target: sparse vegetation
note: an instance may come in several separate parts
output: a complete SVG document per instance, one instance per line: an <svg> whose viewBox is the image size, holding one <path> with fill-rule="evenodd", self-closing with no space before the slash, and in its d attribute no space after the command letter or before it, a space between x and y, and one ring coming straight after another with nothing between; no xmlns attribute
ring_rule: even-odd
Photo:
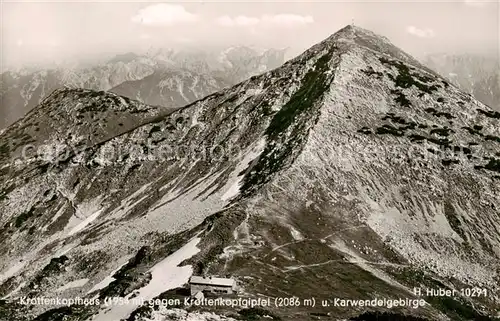
<svg viewBox="0 0 500 321"><path fill-rule="evenodd" d="M155 125L150 129L149 133L148 138L153 136L151 135L156 132L161 132L161 127L157 125Z"/></svg>
<svg viewBox="0 0 500 321"><path fill-rule="evenodd" d="M476 124L473 128L465 126L463 127L462 128L466 130L471 134L473 135L484 136L481 132L482 126L476 126Z"/></svg>
<svg viewBox="0 0 500 321"><path fill-rule="evenodd" d="M388 113L387 115L382 118L382 120L386 120L389 119L394 122L396 123L403 124L407 124L406 120L404 118L397 116L396 116L392 113Z"/></svg>
<svg viewBox="0 0 500 321"><path fill-rule="evenodd" d="M392 113L388 113L387 115L382 118L382 120L392 120L390 121L396 124L405 125L403 126L399 126L399 130L415 129L416 128L418 124L416 122L412 121L408 121L401 117L397 116L396 116Z"/></svg>
<svg viewBox="0 0 500 321"><path fill-rule="evenodd" d="M500 174L500 159L490 158L489 162L483 167L486 169L492 171L499 172Z"/></svg>
<svg viewBox="0 0 500 321"><path fill-rule="evenodd" d="M444 128L436 128L431 130L430 132L431 136L433 134L439 134L437 135L445 137L449 136L450 132L452 133L455 132L451 129L447 127L442 127Z"/></svg>
<svg viewBox="0 0 500 321"><path fill-rule="evenodd" d="M411 134L410 136L409 134L410 141L415 142L421 142L425 140L426 138L426 137L421 135L415 134Z"/></svg>
<svg viewBox="0 0 500 321"><path fill-rule="evenodd" d="M467 155L472 153L472 150L470 148L462 146L454 146L453 148L454 152L458 153L462 153L467 154Z"/></svg>
<svg viewBox="0 0 500 321"><path fill-rule="evenodd" d="M500 119L500 112L494 111L490 111L481 109L477 109L477 111L481 114L485 115L487 117L495 119Z"/></svg>
<svg viewBox="0 0 500 321"><path fill-rule="evenodd" d="M148 113L148 110L146 109L133 108L135 109L131 109L129 112L132 114L141 114Z"/></svg>
<svg viewBox="0 0 500 321"><path fill-rule="evenodd" d="M385 125L376 129L376 134L381 134L379 135L388 134L400 137L403 136L404 136L404 132L402 131L398 128L396 128L390 125L385 124Z"/></svg>
<svg viewBox="0 0 500 321"><path fill-rule="evenodd" d="M426 76L417 72L412 73L410 69L407 65L402 62L395 60L390 60L383 57L379 59L383 64L391 65L395 67L398 71L398 75L395 77L389 73L388 77L395 82L396 87L403 88L409 88L413 86L417 87L421 91L429 94L433 92L438 90L439 86L434 84L432 85L428 85L426 84L434 80L430 77Z"/></svg>
<svg viewBox="0 0 500 321"><path fill-rule="evenodd" d="M374 76L378 79L380 79L382 78L384 74L381 72L375 71L372 66L368 66L367 70L362 69L361 72L367 75L367 76L371 76L376 75Z"/></svg>
<svg viewBox="0 0 500 321"><path fill-rule="evenodd" d="M316 122L318 116L313 109L314 105L321 96L328 88L331 80L327 76L326 72L329 68L328 63L331 59L332 51L336 49L332 47L331 51L327 52L316 61L315 65L304 77L302 81L302 86L294 93L290 99L273 117L265 133L268 138L268 143L261 155L257 164L255 164L251 173L245 177L241 190L243 197L253 192L256 187L270 179L272 174L276 172L285 165L285 160L302 144L306 128L306 123L311 120ZM281 145L278 149L275 145ZM284 134L288 132L290 136Z"/></svg>
<svg viewBox="0 0 500 321"><path fill-rule="evenodd" d="M427 139L428 141L438 145L445 146L443 147L447 148L451 149L451 141L446 138L440 138L428 137Z"/></svg>
<svg viewBox="0 0 500 321"><path fill-rule="evenodd" d="M369 128L365 127L363 127L357 131L360 133L366 134L369 135L367 134L372 134L372 132Z"/></svg>
<svg viewBox="0 0 500 321"><path fill-rule="evenodd" d="M12 184L5 188L1 188L0 186L0 200L1 202L4 198L5 199L9 197L7 195L12 192L15 188L15 185Z"/></svg>
<svg viewBox="0 0 500 321"><path fill-rule="evenodd" d="M459 160L449 159L443 159L442 162L443 165L446 166L450 166L452 164L458 164L460 163Z"/></svg>
<svg viewBox="0 0 500 321"><path fill-rule="evenodd" d="M10 151L10 147L8 143L3 143L5 144L0 145L0 157L8 156L8 155Z"/></svg>
<svg viewBox="0 0 500 321"><path fill-rule="evenodd" d="M33 216L34 212L34 208L32 208L28 211L24 212L16 218L14 226L18 228L20 227L29 219Z"/></svg>
<svg viewBox="0 0 500 321"><path fill-rule="evenodd" d="M440 117L444 117L448 119L454 119L455 117L449 113L447 112L440 112L435 109L436 108L429 107L431 108L426 108L425 111L432 114L433 116Z"/></svg>
<svg viewBox="0 0 500 321"><path fill-rule="evenodd" d="M410 107L411 105L411 103L402 92L403 91L397 90L392 90L391 93L396 96L395 101L397 103L401 106L404 107Z"/></svg>
<svg viewBox="0 0 500 321"><path fill-rule="evenodd" d="M499 142L500 144L500 137L495 136L491 135L487 135L483 138L487 141L492 141Z"/></svg>

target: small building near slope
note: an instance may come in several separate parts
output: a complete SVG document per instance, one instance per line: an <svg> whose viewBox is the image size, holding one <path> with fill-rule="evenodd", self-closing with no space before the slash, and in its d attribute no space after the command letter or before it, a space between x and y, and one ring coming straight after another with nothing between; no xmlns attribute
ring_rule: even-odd
<svg viewBox="0 0 500 321"><path fill-rule="evenodd" d="M222 294L232 294L236 292L236 281L231 278L205 277L199 276L192 276L189 281L190 289L191 296L195 296L199 292L205 293Z"/></svg>

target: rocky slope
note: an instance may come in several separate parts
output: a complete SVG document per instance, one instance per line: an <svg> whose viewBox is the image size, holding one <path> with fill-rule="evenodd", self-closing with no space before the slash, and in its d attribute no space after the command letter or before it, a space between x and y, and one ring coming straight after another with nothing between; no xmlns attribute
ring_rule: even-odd
<svg viewBox="0 0 500 321"><path fill-rule="evenodd" d="M218 314L217 319L367 320L493 320L499 305L500 213L500 114L464 93L383 38L359 27L348 26L279 68L226 89L166 115L147 114L146 123L105 137L103 130L88 138L83 128L69 126L61 132L36 139L43 146L59 145L62 152L81 141L85 143L77 152L64 157L46 158L43 147L36 156L18 157L23 144L2 145L0 210L1 242L0 315L15 320L77 320L170 320L174 316L191 320L209 319L207 312ZM186 297L182 287L192 273L236 277L241 288L239 295L244 298L299 298L300 303L251 309L243 307L188 307L181 304L143 304L132 299L177 299ZM423 299L427 303L420 307L337 306L334 299ZM35 110L58 111L57 105L74 106L75 90L62 90ZM88 302L67 306L24 304L22 298L86 298ZM1 141L9 143L31 130L32 114L0 136ZM425 295L425 288L459 290L455 297ZM101 111L118 110L126 115L131 110L116 100ZM459 289L475 287L487 290L485 295L472 297ZM123 298L108 306L102 304L106 298ZM71 142L61 144L59 137L74 136ZM422 287L424 296L416 295L414 288ZM316 299L316 308L309 305L311 296ZM88 101L76 110L89 108Z"/></svg>
<svg viewBox="0 0 500 321"><path fill-rule="evenodd" d="M498 57L494 57L471 55L464 54L458 55L435 54L427 56L424 60L426 64L446 77L453 83L466 92L470 93L480 101L494 109L500 112L500 62Z"/></svg>
<svg viewBox="0 0 500 321"><path fill-rule="evenodd" d="M182 51L170 51L160 50L150 55L139 55L132 53L118 55L107 62L90 67L76 67L16 72L10 71L2 73L0 83L0 129L13 123L42 101L51 92L64 86L97 90L112 90L131 98L140 97L143 102L153 105L158 104L170 108L179 107L217 91L229 85L233 85L251 76L276 68L284 62L284 51L270 50L261 53L246 47L235 47L213 53L202 50ZM160 94L150 94L160 89Z"/></svg>

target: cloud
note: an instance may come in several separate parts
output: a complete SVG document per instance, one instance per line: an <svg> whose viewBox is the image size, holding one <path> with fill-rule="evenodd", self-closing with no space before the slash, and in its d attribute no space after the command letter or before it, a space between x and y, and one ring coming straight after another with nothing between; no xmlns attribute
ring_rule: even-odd
<svg viewBox="0 0 500 321"><path fill-rule="evenodd" d="M237 16L233 18L226 15L227 16L222 16L216 19L216 21L219 25L227 27L240 26L253 26L258 24L261 22L259 18L243 16Z"/></svg>
<svg viewBox="0 0 500 321"><path fill-rule="evenodd" d="M130 19L135 23L151 26L171 26L179 23L194 22L198 21L198 16L187 11L183 6L171 4L162 3L148 6L139 10L137 14Z"/></svg>
<svg viewBox="0 0 500 321"><path fill-rule="evenodd" d="M421 29L414 26L408 26L406 29L407 32L415 36L422 38L431 38L435 36L435 34L433 30L428 28L425 29Z"/></svg>
<svg viewBox="0 0 500 321"><path fill-rule="evenodd" d="M315 22L312 16L304 16L292 14L278 14L276 15L264 15L262 19L264 23L265 22L286 26L299 25L303 25Z"/></svg>
<svg viewBox="0 0 500 321"><path fill-rule="evenodd" d="M463 3L467 6L479 8L482 8L488 5L489 1L481 0L463 0Z"/></svg>
<svg viewBox="0 0 500 321"><path fill-rule="evenodd" d="M56 39L50 39L52 40L48 41L48 44L53 47L59 47L60 45L60 41Z"/></svg>
<svg viewBox="0 0 500 321"><path fill-rule="evenodd" d="M258 25L280 27L292 27L309 24L314 22L313 16L305 16L293 14L277 14L275 15L263 15L259 17L240 16L232 17L226 15L220 17L216 19L216 23L222 26L227 27L253 27Z"/></svg>

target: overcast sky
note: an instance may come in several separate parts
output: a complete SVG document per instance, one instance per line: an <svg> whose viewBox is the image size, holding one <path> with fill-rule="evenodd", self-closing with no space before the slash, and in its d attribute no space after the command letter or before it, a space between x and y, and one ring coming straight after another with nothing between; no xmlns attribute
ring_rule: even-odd
<svg viewBox="0 0 500 321"><path fill-rule="evenodd" d="M417 56L425 52L481 52L499 53L499 1L486 2L455 0L437 2L431 1L330 1L326 2L298 1L221 1L159 2L135 1L107 2L91 1L32 1L26 2L1 0L2 4L1 41L2 67L23 63L41 62L141 50L151 47L170 47L218 45L250 45L275 48L290 47L290 54L296 54L323 39L354 20L355 24L386 36L395 44Z"/></svg>

